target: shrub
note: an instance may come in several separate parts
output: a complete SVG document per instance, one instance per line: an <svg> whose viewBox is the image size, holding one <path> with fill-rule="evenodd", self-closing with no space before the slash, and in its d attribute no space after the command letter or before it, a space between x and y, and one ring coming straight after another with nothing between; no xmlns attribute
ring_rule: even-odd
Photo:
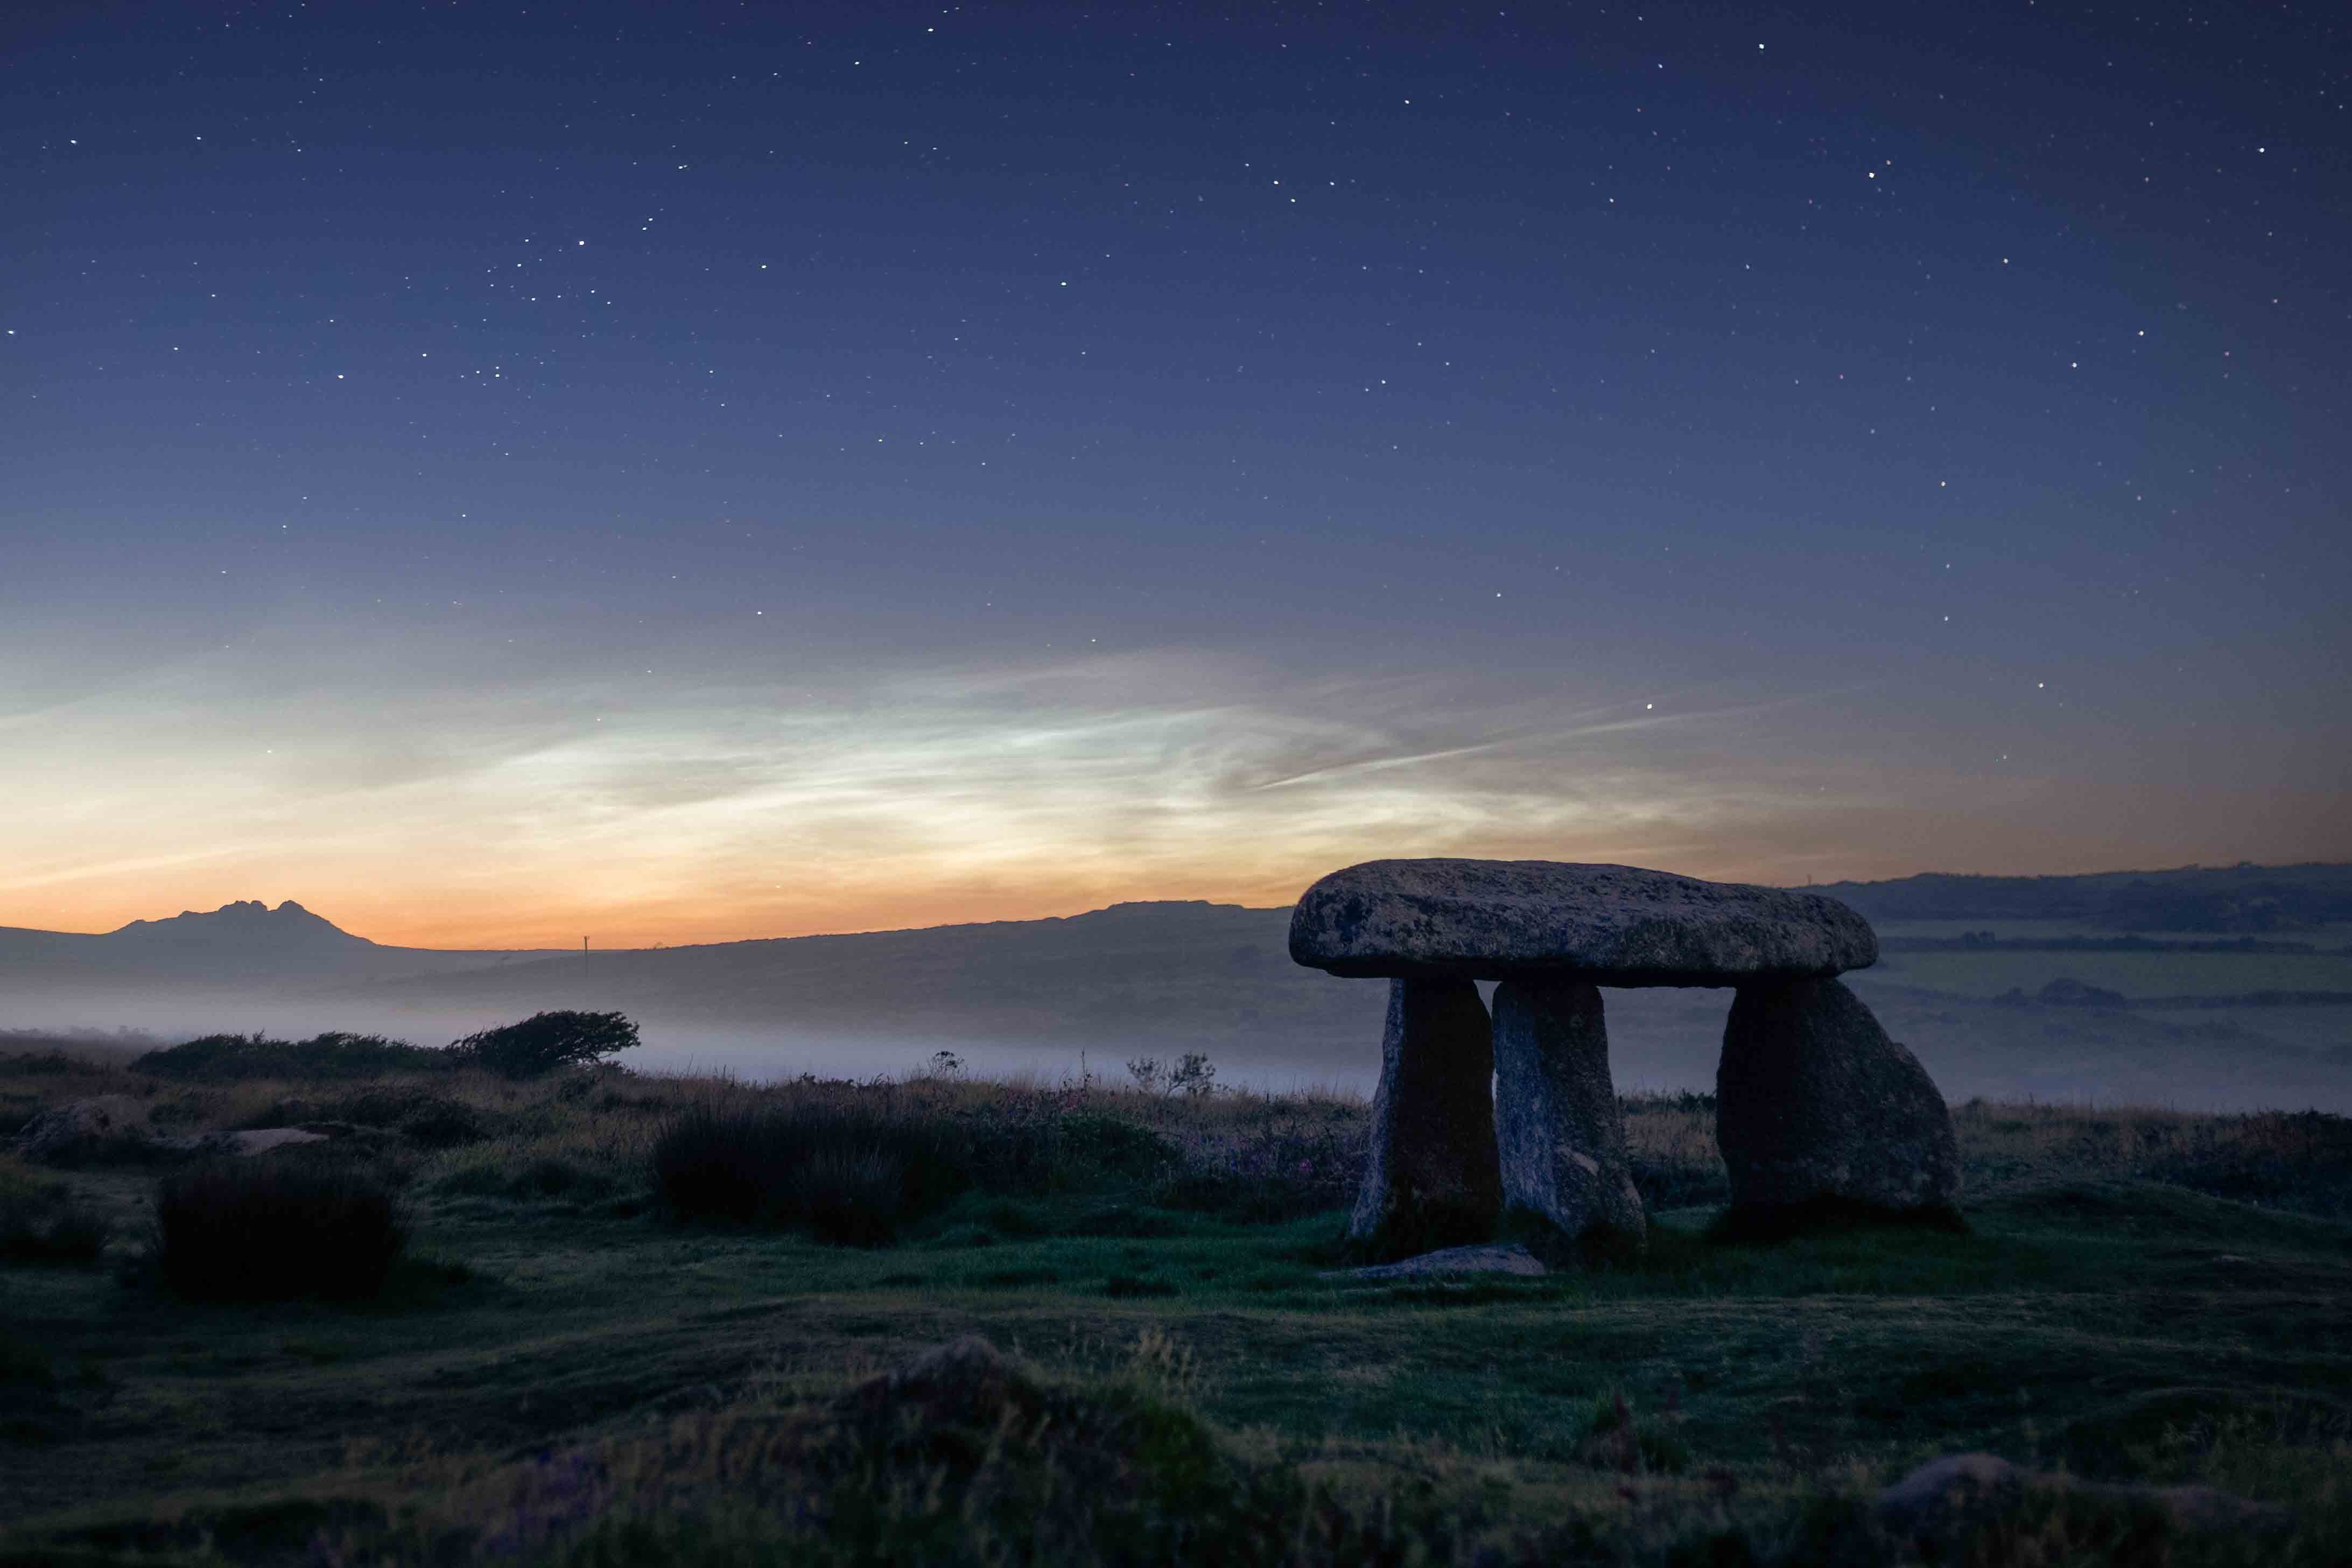
<svg viewBox="0 0 2352 1568"><path fill-rule="evenodd" d="M130 1063L131 1071L180 1082L226 1082L258 1079L357 1079L394 1073L437 1071L459 1064L452 1054L374 1035L330 1030L302 1041L272 1039L262 1034L214 1034L143 1054Z"/></svg>
<svg viewBox="0 0 2352 1568"><path fill-rule="evenodd" d="M1129 1061L1126 1067L1139 1092L1167 1096L1181 1093L1196 1099L1214 1092L1215 1066L1203 1052L1185 1052L1180 1061L1171 1062L1147 1056Z"/></svg>
<svg viewBox="0 0 2352 1568"><path fill-rule="evenodd" d="M639 1045L638 1027L624 1014L561 1009L538 1013L523 1020L465 1037L452 1044L451 1051L467 1060L511 1079L539 1077L567 1066L592 1064L600 1059Z"/></svg>
<svg viewBox="0 0 2352 1568"><path fill-rule="evenodd" d="M184 1295L200 1300L274 1300L312 1295L334 1299L363 1298L378 1292L404 1246L406 1232L393 1193L379 1176L361 1167L314 1163L281 1153L195 1166L162 1180L155 1198L156 1239L151 1260L163 1281Z"/></svg>

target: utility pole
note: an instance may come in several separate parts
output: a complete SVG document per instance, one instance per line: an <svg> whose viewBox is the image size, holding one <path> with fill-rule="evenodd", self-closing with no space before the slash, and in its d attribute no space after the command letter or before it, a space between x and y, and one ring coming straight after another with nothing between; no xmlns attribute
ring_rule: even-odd
<svg viewBox="0 0 2352 1568"><path fill-rule="evenodd" d="M583 979L587 977L590 970L589 956L590 945L590 938L583 934Z"/></svg>

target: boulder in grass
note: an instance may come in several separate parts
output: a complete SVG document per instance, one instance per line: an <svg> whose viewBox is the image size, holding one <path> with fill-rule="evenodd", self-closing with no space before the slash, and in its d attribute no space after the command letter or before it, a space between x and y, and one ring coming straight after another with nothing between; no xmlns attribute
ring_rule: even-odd
<svg viewBox="0 0 2352 1568"><path fill-rule="evenodd" d="M330 1141L327 1134L291 1127L277 1127L218 1132L174 1137L162 1141L164 1146L190 1155L237 1157L264 1154L275 1149Z"/></svg>
<svg viewBox="0 0 2352 1568"><path fill-rule="evenodd" d="M1522 1276L1540 1276L1549 1272L1545 1263L1519 1244L1483 1244L1447 1248L1391 1262L1345 1270L1322 1271L1321 1278L1373 1281L1481 1273L1499 1273Z"/></svg>
<svg viewBox="0 0 2352 1568"><path fill-rule="evenodd" d="M27 1161L56 1166L150 1160L161 1154L163 1148L149 1127L147 1106L129 1095L109 1094L71 1102L53 1107L37 1116L19 1137L19 1152Z"/></svg>
<svg viewBox="0 0 2352 1568"><path fill-rule="evenodd" d="M2032 1500L2063 1511L2119 1509L2151 1517L2182 1532L2266 1535L2293 1527L2293 1511L2203 1486L2171 1487L2086 1482L2062 1473L2027 1470L1990 1453L1974 1452L1944 1456L1923 1464L1878 1493L1874 1511L1880 1528L1936 1561L1987 1561L1984 1552Z"/></svg>

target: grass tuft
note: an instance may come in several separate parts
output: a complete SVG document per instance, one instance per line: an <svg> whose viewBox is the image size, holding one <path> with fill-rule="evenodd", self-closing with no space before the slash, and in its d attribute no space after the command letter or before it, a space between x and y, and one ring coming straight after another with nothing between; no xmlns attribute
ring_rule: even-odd
<svg viewBox="0 0 2352 1568"><path fill-rule="evenodd" d="M13 1162L0 1162L0 1262L87 1265L97 1261L111 1234L111 1220L79 1198L69 1183L37 1179Z"/></svg>

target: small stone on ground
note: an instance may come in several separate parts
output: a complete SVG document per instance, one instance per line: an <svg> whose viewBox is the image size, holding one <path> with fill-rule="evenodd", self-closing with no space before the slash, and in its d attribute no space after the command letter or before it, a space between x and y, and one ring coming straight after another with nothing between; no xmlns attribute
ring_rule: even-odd
<svg viewBox="0 0 2352 1568"><path fill-rule="evenodd" d="M1524 1247L1515 1244L1474 1244L1439 1249L1393 1262L1338 1270L1324 1271L1321 1278L1374 1280L1448 1274L1499 1272L1518 1275L1541 1275L1549 1272L1544 1263Z"/></svg>

